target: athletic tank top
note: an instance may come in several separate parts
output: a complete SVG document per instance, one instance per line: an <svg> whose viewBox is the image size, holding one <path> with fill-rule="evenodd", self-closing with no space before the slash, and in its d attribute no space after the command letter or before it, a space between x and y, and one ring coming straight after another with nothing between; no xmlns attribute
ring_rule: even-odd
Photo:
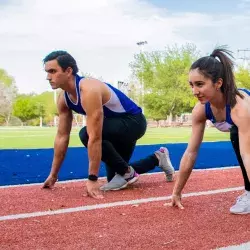
<svg viewBox="0 0 250 250"><path fill-rule="evenodd" d="M230 105L226 105L226 120L222 122L217 122L212 112L212 110L209 102L208 101L205 105L205 110L206 118L212 122L215 127L219 130L223 132L229 132L229 131L233 124L233 122L231 118L231 110ZM243 91L249 95L250 95L250 91L246 89L240 88L242 89L237 89Z"/></svg>
<svg viewBox="0 0 250 250"><path fill-rule="evenodd" d="M104 116L108 118L113 117L118 117L124 114L130 114L134 115L142 113L142 109L133 102L132 100L119 90L111 85L107 83L105 83L108 87L111 93L111 96L109 101L104 104L103 103L103 108ZM80 80L84 78L85 77L79 77L81 76L77 75L75 77L75 86L77 99L75 103L71 100L69 95L65 90L64 94L65 102L68 107L69 108L77 113L81 114L86 115L86 113L81 104L80 87Z"/></svg>

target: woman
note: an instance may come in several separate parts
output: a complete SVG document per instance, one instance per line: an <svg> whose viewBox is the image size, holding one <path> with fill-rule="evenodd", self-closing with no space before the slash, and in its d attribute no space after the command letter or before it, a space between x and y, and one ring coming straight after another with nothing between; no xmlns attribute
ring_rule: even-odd
<svg viewBox="0 0 250 250"><path fill-rule="evenodd" d="M171 205L184 209L181 200L181 192L185 185L190 175L196 159L199 147L202 141L206 122L206 120L210 120L218 130L225 132L230 132L231 141L242 171L245 185L245 192L237 198L236 203L230 208L230 212L236 214L245 214L250 213L250 126L250 91L243 89L237 89L235 82L233 71L233 64L231 52L222 48L218 48L213 51L211 55L199 59L192 64L189 74L189 83L194 95L199 101L193 109L192 114L192 134L187 148L181 160L179 175L175 184L173 192Z"/></svg>

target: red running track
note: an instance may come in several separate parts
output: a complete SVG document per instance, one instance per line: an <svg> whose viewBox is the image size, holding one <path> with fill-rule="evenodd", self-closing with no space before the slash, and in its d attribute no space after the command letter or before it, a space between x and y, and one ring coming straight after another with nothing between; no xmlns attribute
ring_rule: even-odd
<svg viewBox="0 0 250 250"><path fill-rule="evenodd" d="M181 210L164 205L171 194L174 183L166 183L163 174L142 175L139 181L129 189L105 193L105 198L101 200L95 200L85 196L84 181L78 182L57 183L53 190L41 189L41 185L0 188L0 249L142 249L215 249L220 247L239 244L250 241L250 216L231 215L228 210L234 202L236 197L243 191L231 191L227 188L233 188L242 187L243 181L239 169L232 169L201 171L193 172L183 193L191 195L183 198L185 209ZM119 206L106 207L111 204L119 201L128 202ZM95 205L87 211L78 211L89 205ZM140 203L143 199L152 198L150 202ZM37 212L42 212L39 216L35 216ZM19 218L24 214L28 218ZM158 197L162 197L160 201L156 201ZM61 214L53 214L60 210ZM52 215L45 215L48 211ZM103 203L104 208L100 208Z"/></svg>

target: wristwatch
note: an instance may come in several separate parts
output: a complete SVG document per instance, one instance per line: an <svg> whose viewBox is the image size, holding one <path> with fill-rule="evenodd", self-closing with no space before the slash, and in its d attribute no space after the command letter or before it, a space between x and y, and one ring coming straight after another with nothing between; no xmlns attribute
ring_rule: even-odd
<svg viewBox="0 0 250 250"><path fill-rule="evenodd" d="M98 179L98 176L94 175L89 175L88 178L88 180L95 181L99 180Z"/></svg>

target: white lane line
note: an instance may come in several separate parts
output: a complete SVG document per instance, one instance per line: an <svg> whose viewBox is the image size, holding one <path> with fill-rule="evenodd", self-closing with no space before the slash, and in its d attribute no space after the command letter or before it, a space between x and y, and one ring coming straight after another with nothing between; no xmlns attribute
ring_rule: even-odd
<svg viewBox="0 0 250 250"><path fill-rule="evenodd" d="M230 166L226 167L211 168L207 169L193 169L193 172L208 171L228 170L231 169L240 168L238 167L240 166ZM0 186L0 189L8 188L25 187L30 187L34 186L41 185L44 183L42 182L40 183L32 183L26 184L8 185ZM86 181L88 179L84 178L82 179L75 179L63 181L58 181L57 183L59 184L70 183ZM163 172L154 172L152 173L147 173L140 175L141 177L149 175L163 174ZM99 177L100 180L105 179L107 178L105 177ZM175 171L175 173L178 173L180 171Z"/></svg>
<svg viewBox="0 0 250 250"><path fill-rule="evenodd" d="M82 206L73 208L60 209L51 211L43 211L27 213L19 214L8 215L4 216L0 216L0 221L3 221L20 219L36 217L52 215L71 213L83 211L86 211L112 207L123 206L131 205L140 204L159 201L163 201L170 200L172 196L164 196L162 197L153 197L141 199L132 200L126 201L122 201L110 203L106 203L93 205ZM195 192L184 194L183 193L182 197L191 197L207 195L212 195L221 193L225 193L234 191L238 191L243 189L243 187L233 187L235 188L230 188L222 189L207 191Z"/></svg>
<svg viewBox="0 0 250 250"><path fill-rule="evenodd" d="M246 242L248 243L244 243L239 245L230 246L226 247L218 248L215 250L249 250L250 248L250 242Z"/></svg>

